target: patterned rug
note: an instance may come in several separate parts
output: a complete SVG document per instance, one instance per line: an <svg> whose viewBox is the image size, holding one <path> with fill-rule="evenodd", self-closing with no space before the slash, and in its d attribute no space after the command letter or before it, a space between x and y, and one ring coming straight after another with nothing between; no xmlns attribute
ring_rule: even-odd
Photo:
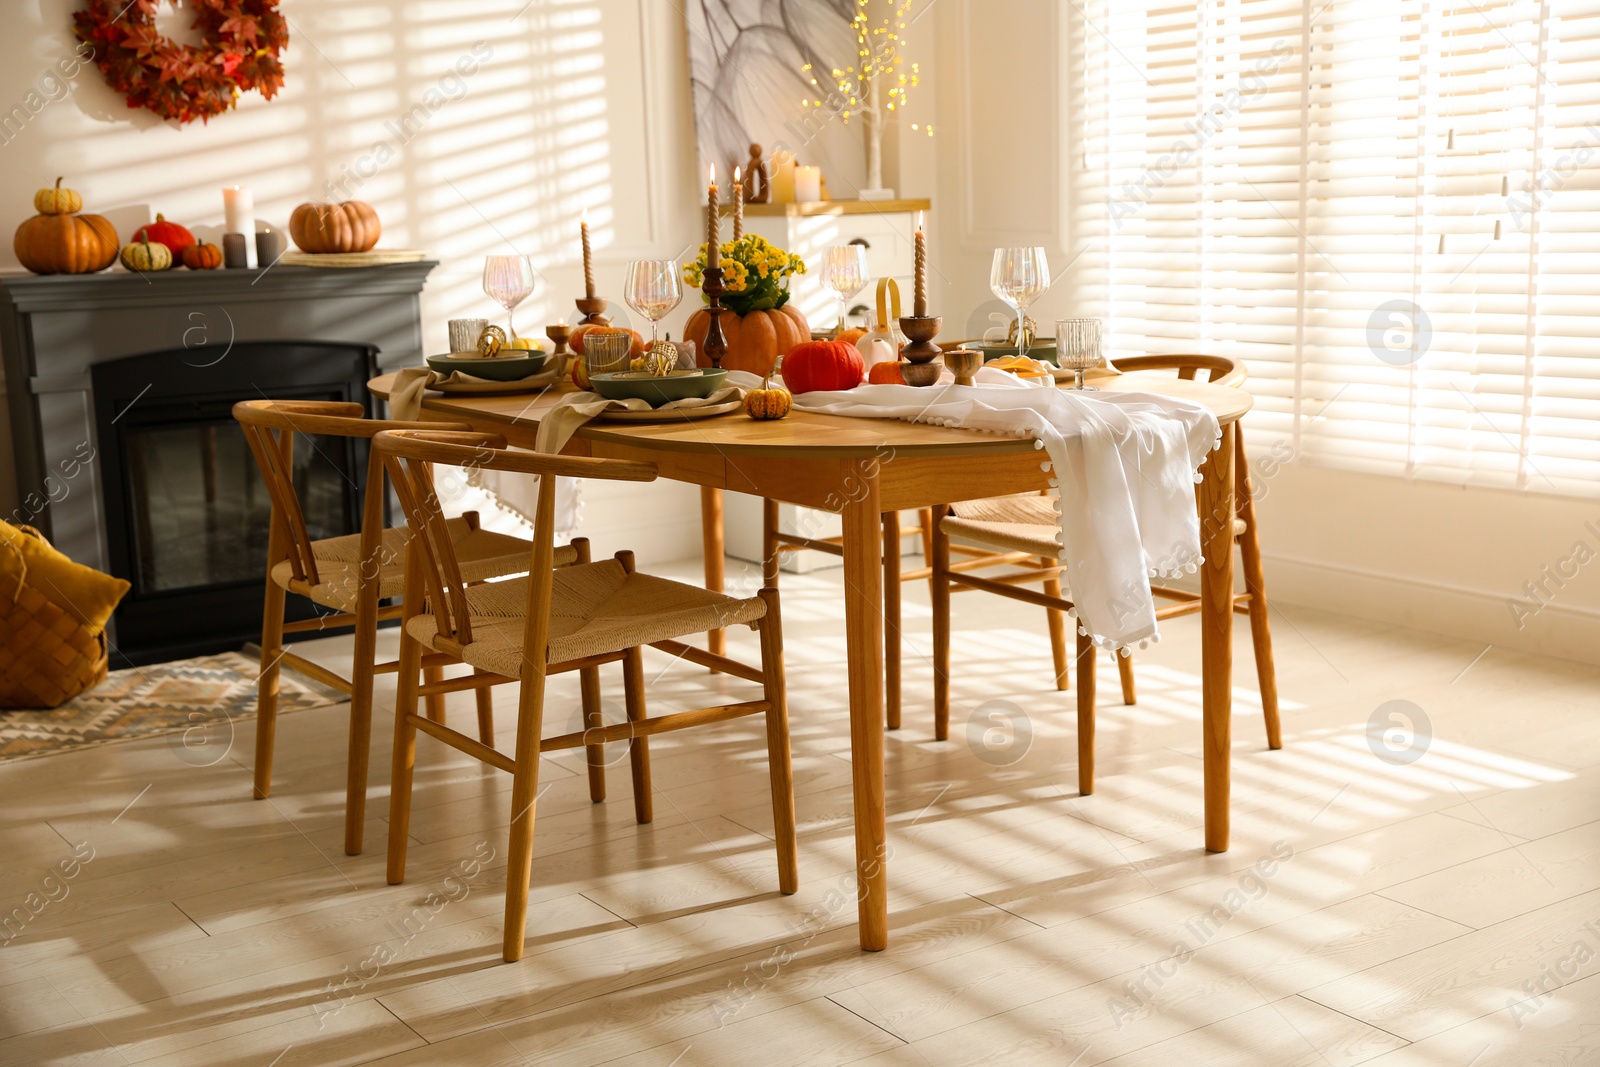
<svg viewBox="0 0 1600 1067"><path fill-rule="evenodd" d="M258 662L240 653L232 652L113 672L99 686L52 711L0 711L0 763L170 733L169 743L179 758L196 766L210 766L225 757L232 746L235 723L255 714ZM279 713L313 709L343 702L346 696L287 670L280 672Z"/></svg>

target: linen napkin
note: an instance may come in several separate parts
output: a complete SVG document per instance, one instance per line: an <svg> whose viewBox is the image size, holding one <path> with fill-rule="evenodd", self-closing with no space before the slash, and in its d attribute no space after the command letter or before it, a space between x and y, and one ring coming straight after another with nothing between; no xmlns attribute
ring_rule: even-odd
<svg viewBox="0 0 1600 1067"><path fill-rule="evenodd" d="M508 383L469 375L459 370L443 376L427 366L407 368L398 371L388 401L393 418L402 421L415 421L420 417L423 398L426 390L443 385L504 385ZM523 380L518 384L537 388L554 384L562 377L558 367Z"/></svg>
<svg viewBox="0 0 1600 1067"><path fill-rule="evenodd" d="M1006 373L983 367L974 386L864 385L850 391L805 393L793 398L796 409L845 416L898 419L1031 438L1049 455L1043 469L1055 473L1050 482L1061 494L1052 501L1061 513L1059 538L1080 628L1097 646L1112 650L1159 639L1149 578L1191 572L1202 562L1194 488L1199 464L1220 442L1220 426L1214 414L1202 405L1149 393L1086 393L1065 389L1032 387Z"/></svg>
<svg viewBox="0 0 1600 1067"><path fill-rule="evenodd" d="M541 417L536 442L537 451L557 454L584 424L608 411L678 411L710 406L741 397L746 389L759 386L760 380L751 375L740 372L730 372L723 387L704 398L686 398L654 407L642 399L609 400L591 392L572 393L563 397L560 402ZM749 380L754 384L738 384L736 378Z"/></svg>

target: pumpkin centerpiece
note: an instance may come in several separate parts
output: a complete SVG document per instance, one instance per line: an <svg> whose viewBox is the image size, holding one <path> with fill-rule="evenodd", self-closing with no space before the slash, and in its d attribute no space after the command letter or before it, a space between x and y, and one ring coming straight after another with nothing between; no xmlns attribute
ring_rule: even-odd
<svg viewBox="0 0 1600 1067"><path fill-rule="evenodd" d="M155 222L142 227L133 234L132 242L148 241L166 246L175 262L181 258L185 250L196 243L196 239L191 231L181 225L166 221L164 215L157 213Z"/></svg>
<svg viewBox="0 0 1600 1067"><path fill-rule="evenodd" d="M785 355L782 366L784 380L791 393L796 395L816 391L836 391L853 389L861 384L866 375L864 362L856 346L837 341L806 341L796 346Z"/></svg>
<svg viewBox="0 0 1600 1067"><path fill-rule="evenodd" d="M14 236L14 253L23 267L37 274L90 273L105 269L116 260L120 243L114 227L103 216L77 213L82 207L82 197L74 190L62 187L59 177L54 187L37 190L33 204L39 213L20 224Z"/></svg>
<svg viewBox="0 0 1600 1067"><path fill-rule="evenodd" d="M294 208L289 224L290 237L301 251L314 254L368 252L376 245L381 235L381 223L375 209L362 201L346 201L338 203L304 203Z"/></svg>
<svg viewBox="0 0 1600 1067"><path fill-rule="evenodd" d="M803 260L776 247L757 234L747 234L739 240L720 244L720 261L726 287L720 302L731 314L721 315L721 326L729 348L721 363L722 369L746 371L764 377L772 373L779 357L810 338L810 327L801 311L789 304L788 277L807 272ZM700 308L689 317L684 330L684 339L697 344L697 365L704 367L712 365L703 352L711 315ZM685 282L698 289L703 285L707 253L703 245L698 258L684 267Z"/></svg>
<svg viewBox="0 0 1600 1067"><path fill-rule="evenodd" d="M212 270L222 268L224 260L223 252L218 246L201 241L191 245L184 249L180 257L183 266L192 270Z"/></svg>

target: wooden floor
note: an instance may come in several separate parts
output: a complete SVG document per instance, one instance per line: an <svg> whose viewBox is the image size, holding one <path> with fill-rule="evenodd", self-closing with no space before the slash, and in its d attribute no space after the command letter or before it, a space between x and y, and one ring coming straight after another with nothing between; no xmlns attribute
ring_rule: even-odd
<svg viewBox="0 0 1600 1067"><path fill-rule="evenodd" d="M1076 795L1071 697L1050 688L1042 612L970 593L958 599L952 741L930 741L927 590L907 589L907 725L888 739L892 947L875 955L857 951L851 881L851 796L837 571L784 583L803 886L797 897L778 896L759 722L653 741L657 822L634 825L624 750L615 748L610 801L592 806L573 756L549 760L539 813L527 958L513 966L499 960L509 778L421 738L408 884L384 884L388 724L378 730L367 855L349 859L340 850L345 717L341 706L284 717L273 800L250 800L251 722L198 748L167 737L0 767L0 906L32 915L0 952L0 1065L304 1065L729 1064L1376 1065L1383 1067L1600 1064L1600 670L1286 606L1275 615L1286 749L1266 752L1244 634L1239 641L1232 851L1204 853L1195 621L1178 619L1139 664L1140 703L1122 707L1109 663L1102 670L1097 794ZM752 688L649 653L653 708L687 705L708 685L737 698ZM1368 732L1394 701L1410 701L1432 723L1413 737ZM577 722L576 678L554 685L550 715L563 730ZM607 676L608 720L620 718L620 676ZM510 692L502 694L500 749L510 748ZM452 697L451 714L471 730L471 697ZM330 639L315 654L336 665L345 642ZM740 631L732 645L753 655L753 634Z"/></svg>

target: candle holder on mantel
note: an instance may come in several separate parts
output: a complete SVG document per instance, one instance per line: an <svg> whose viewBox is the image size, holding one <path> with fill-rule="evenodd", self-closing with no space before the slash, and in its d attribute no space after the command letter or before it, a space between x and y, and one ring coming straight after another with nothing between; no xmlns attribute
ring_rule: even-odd
<svg viewBox="0 0 1600 1067"><path fill-rule="evenodd" d="M729 351L729 346L720 323L720 316L725 310L720 303L720 297L725 291L724 272L721 266L706 268L703 273L702 291L708 299L706 310L709 316L709 323L702 350L714 369L720 369L720 363Z"/></svg>
<svg viewBox="0 0 1600 1067"><path fill-rule="evenodd" d="M934 385L940 376L941 366L932 361L941 354L940 348L932 340L939 332L942 325L942 316L905 316L898 319L901 330L909 340L900 353L908 363L901 370L907 385L925 387Z"/></svg>
<svg viewBox="0 0 1600 1067"><path fill-rule="evenodd" d="M578 298L575 303L578 310L583 313L584 317L578 325L609 326L611 321L602 314L608 305L606 299L595 297Z"/></svg>

